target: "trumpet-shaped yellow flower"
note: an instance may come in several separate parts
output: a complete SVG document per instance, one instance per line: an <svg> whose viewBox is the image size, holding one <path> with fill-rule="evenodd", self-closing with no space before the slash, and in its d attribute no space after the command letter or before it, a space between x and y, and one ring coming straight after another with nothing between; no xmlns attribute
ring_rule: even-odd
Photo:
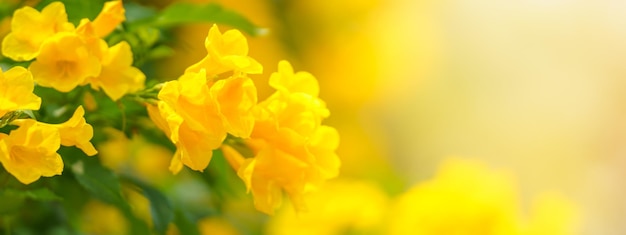
<svg viewBox="0 0 626 235"><path fill-rule="evenodd" d="M234 76L227 79L219 80L212 85L210 89L211 96L216 102L218 110L217 110L227 132L228 132L234 136L245 138L250 137L254 123L254 116L252 112L253 107L257 104L257 93L255 85L250 78L243 76Z"/></svg>
<svg viewBox="0 0 626 235"><path fill-rule="evenodd" d="M85 112L83 107L79 106L75 111L72 117L67 121L63 123L59 124L44 124L57 128L60 134L61 141L61 145L66 146L74 146L82 150L86 155L91 156L95 155L98 153L94 146L90 142L93 136L93 128L90 124L86 123L84 116Z"/></svg>
<svg viewBox="0 0 626 235"><path fill-rule="evenodd" d="M257 121L256 125L261 129L273 129L274 132L282 128L289 129L302 136L309 136L313 134L317 128L321 125L321 121L325 118L329 116L329 112L325 104L321 99L302 93L295 93L283 94L277 92L259 104L257 111L256 109Z"/></svg>
<svg viewBox="0 0 626 235"><path fill-rule="evenodd" d="M50 124L37 122L37 125L51 127L59 132L60 142L61 145L70 147L74 146L80 149L89 156L95 155L98 153L94 146L89 142L93 136L93 127L87 123L83 116L85 112L83 107L79 106L75 111L72 117L66 122L59 124ZM18 119L11 123L13 124L21 126L31 122L33 120L27 119Z"/></svg>
<svg viewBox="0 0 626 235"><path fill-rule="evenodd" d="M106 2L102 10L97 17L93 20L95 30L98 37L104 37L111 33L121 22L125 21L125 11L122 1L110 1Z"/></svg>
<svg viewBox="0 0 626 235"><path fill-rule="evenodd" d="M226 147L224 153L228 160L238 172L239 177L244 181L248 189L253 194L255 207L260 211L271 214L280 206L282 199L282 191L286 192L297 209L302 210L306 207L303 198L304 194L319 187L324 181L337 175L340 163L335 151L339 143L339 134L334 128L321 125L322 119L330 115L323 101L317 97L317 82L308 80L311 76L302 77L294 75L290 65L286 62L282 62L278 72L272 75L272 86L279 90L266 100L258 104L255 110L256 122L250 139L245 142L254 153L254 157L246 159Z"/></svg>
<svg viewBox="0 0 626 235"><path fill-rule="evenodd" d="M22 109L38 110L41 103L41 98L33 94L34 86L34 82L31 73L23 67L14 67L4 72L0 68L0 117L11 111Z"/></svg>
<svg viewBox="0 0 626 235"><path fill-rule="evenodd" d="M210 161L214 149L218 148L229 133L248 138L252 129L253 122L250 112L256 103L256 88L250 80L242 75L231 77L214 83L207 80L204 68L199 73L187 72L177 80L165 83L158 95L160 100L157 106L148 106L149 115L159 128L163 130L177 147L177 151L171 163L170 170L175 173L179 172L184 165L199 171L204 170Z"/></svg>
<svg viewBox="0 0 626 235"><path fill-rule="evenodd" d="M580 213L574 203L570 201L562 195L554 192L544 192L534 197L531 209L531 217L529 222L521 234L526 235L567 235L576 234L580 224Z"/></svg>
<svg viewBox="0 0 626 235"><path fill-rule="evenodd" d="M62 92L68 92L77 86L84 84L87 78L98 76L101 71L101 65L97 56L90 52L91 50L87 43L78 34L64 32L57 34L45 42L42 46L41 51L36 61L31 64L29 68L33 75L34 80L40 85L46 87L51 87Z"/></svg>
<svg viewBox="0 0 626 235"><path fill-rule="evenodd" d="M421 183L400 197L390 212L389 227L388 234L433 234L474 234L479 235L500 234L505 235L518 234L519 225L515 182L506 174L489 170L486 166L474 162L457 160L450 160L442 165L435 179Z"/></svg>
<svg viewBox="0 0 626 235"><path fill-rule="evenodd" d="M94 23L87 18L83 18L80 22L78 27L76 28L75 32L84 42L89 54L93 55L101 61L105 59L105 54L108 52L109 48L106 42L102 38L98 37Z"/></svg>
<svg viewBox="0 0 626 235"><path fill-rule="evenodd" d="M202 171L206 168L212 156L212 150L218 147L226 136L226 132L217 113L217 107L211 100L209 96L209 88L206 84L206 77L203 71L200 73L187 73L177 80L165 83L159 94L159 100L158 107L150 106L148 108L150 116L157 126L165 132L173 143L177 145L177 150L171 162L170 170L174 173L179 172L182 168L183 164L194 170Z"/></svg>
<svg viewBox="0 0 626 235"><path fill-rule="evenodd" d="M449 159L440 168L434 179L420 183L399 197L395 203L389 211L388 226L387 234L414 234L418 235L453 234L481 235L498 234L504 235L519 234L576 234L577 211L573 204L557 194L544 194L534 200L530 219L525 219L520 208L520 200L518 200L516 182L505 172L491 170L480 163L467 160Z"/></svg>
<svg viewBox="0 0 626 235"><path fill-rule="evenodd" d="M339 135L333 127L322 126L309 138L304 138L289 130L282 130L274 136L257 139L255 135L247 142L255 153L254 158L245 159L239 168L238 174L254 197L254 203L256 208L264 213L271 214L282 204L282 191L286 192L297 210L306 210L306 204L302 198L305 194L314 190L321 186L325 180L337 176L340 163L335 151L339 142Z"/></svg>
<svg viewBox="0 0 626 235"><path fill-rule="evenodd" d="M369 182L348 180L342 180L336 179L328 182L318 191L306 196L307 203L311 206L307 212L297 212L290 208L285 208L278 211L276 215L271 217L267 225L266 234L281 235L288 235L292 234L305 235L315 235L320 234L331 235L348 234L380 234L375 232L384 220L387 207L388 199L384 192L379 188Z"/></svg>
<svg viewBox="0 0 626 235"><path fill-rule="evenodd" d="M191 66L187 70L187 72L199 72L202 68L206 70L207 75L215 75L232 70L250 74L258 74L262 73L262 65L252 58L248 56L248 46L247 41L240 31L236 30L229 30L222 34L216 25L213 25L209 32L205 41L205 45L208 55L199 62Z"/></svg>
<svg viewBox="0 0 626 235"><path fill-rule="evenodd" d="M53 2L47 6L40 12L28 6L22 8L15 11L11 25L11 32L2 40L2 51L3 55L17 61L27 61L37 57L40 52L41 47L47 39L60 32L70 32L74 30L74 26L68 22L65 7L62 2Z"/></svg>
<svg viewBox="0 0 626 235"><path fill-rule="evenodd" d="M278 72L272 74L269 80L270 86L282 93L302 93L307 94L313 97L317 97L319 94L319 85L315 77L311 74L307 72L302 71L295 73L294 72L293 68L289 62L283 60L279 62L278 67Z"/></svg>
<svg viewBox="0 0 626 235"><path fill-rule="evenodd" d="M304 72L299 72L294 74L291 66L287 61L279 61L279 71L271 75L269 83L271 87L278 91L259 104L257 111L257 124L260 129L277 129L286 128L294 131L302 136L311 136L321 124L322 120L330 115L329 111L324 101L317 97L319 92L319 87L317 81L311 74Z"/></svg>
<svg viewBox="0 0 626 235"><path fill-rule="evenodd" d="M112 100L117 100L127 93L138 91L144 88L144 83L146 78L142 71L132 66L133 58L132 52L130 46L127 42L123 41L106 50L101 63L102 67L100 75L89 80L92 87L97 90L101 88Z"/></svg>
<svg viewBox="0 0 626 235"><path fill-rule="evenodd" d="M60 175L63 169L63 162L59 154L56 153L60 146L61 139L58 130L50 126L42 125L31 119L24 120L19 127L8 135L0 133L0 161L6 170L24 184L29 184L37 180L42 176L51 177L49 176Z"/></svg>

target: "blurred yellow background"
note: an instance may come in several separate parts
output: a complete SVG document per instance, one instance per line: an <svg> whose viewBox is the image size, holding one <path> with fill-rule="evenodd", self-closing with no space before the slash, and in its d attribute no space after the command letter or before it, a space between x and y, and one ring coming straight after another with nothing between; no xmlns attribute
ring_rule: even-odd
<svg viewBox="0 0 626 235"><path fill-rule="evenodd" d="M218 2L241 13L269 31L266 35L249 39L250 55L265 65L264 75L254 77L262 98L269 93L266 81L280 59L291 59L296 70L308 70L320 80L322 98L327 101L332 114L326 123L336 127L343 137L338 153L342 159L342 178L374 183L392 198L420 182L433 178L440 164L450 156L478 159L493 168L510 170L516 181L523 212L531 210L533 196L549 190L564 195L576 205L582 218L577 231L583 234L625 234L626 226L622 221L626 212L626 189L621 183L626 174L626 120L626 57L626 2L611 0L588 1L570 0L517 0L507 1L485 0L464 1L456 0L430 1L426 0L264 1L240 0ZM210 25L198 25L179 29L177 55L166 62L169 70L162 71L162 77L173 77L204 54L203 40Z"/></svg>
<svg viewBox="0 0 626 235"><path fill-rule="evenodd" d="M387 11L396 33L385 35L391 43L383 46L389 51L397 51L381 60L388 63L398 57L401 67L382 67L383 72L389 68L395 78L373 108L379 122L386 130L389 155L396 169L413 182L430 177L443 157L453 155L481 159L493 166L512 169L518 179L523 202L528 203L530 195L547 190L560 191L578 204L582 215L581 234L622 234L626 231L622 221L626 209L623 200L624 157L625 71L621 64L625 56L626 17L622 13L626 5L618 1L486 1L440 1L433 3L402 2ZM430 54L432 61L421 63L422 59L418 53ZM428 45L417 45L425 42L434 42ZM401 37L414 39L394 40Z"/></svg>

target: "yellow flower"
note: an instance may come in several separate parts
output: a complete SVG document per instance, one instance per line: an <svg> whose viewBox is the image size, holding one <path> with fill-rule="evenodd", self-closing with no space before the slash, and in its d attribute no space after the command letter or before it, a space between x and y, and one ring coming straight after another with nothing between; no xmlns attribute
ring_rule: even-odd
<svg viewBox="0 0 626 235"><path fill-rule="evenodd" d="M178 147L170 165L170 170L174 173L179 172L184 165L199 171L204 170L211 160L212 152L222 144L228 133L237 137L248 138L251 134L254 123L254 116L252 111L257 102L257 94L255 84L244 74L251 73L262 73L262 68L260 64L248 56L248 48L246 39L238 30L230 30L222 34L215 24L210 30L205 42L208 54L204 59L188 68L185 73L178 80L165 83L158 95L160 100L156 106L152 105L148 106L148 112L151 118L160 129L164 131L171 141ZM233 71L233 76L220 80L217 75L228 71Z"/></svg>
<svg viewBox="0 0 626 235"><path fill-rule="evenodd" d="M329 112L324 103L321 99L302 93L291 93L286 95L282 95L277 92L265 100L260 103L256 110L257 120L256 126L265 131L270 131L264 129L275 129L272 131L277 131L282 128L286 128L291 130L302 136L308 136L314 133L316 129L320 126L323 119L329 116Z"/></svg>
<svg viewBox="0 0 626 235"><path fill-rule="evenodd" d="M322 119L330 115L323 101L317 97L317 83L312 76L299 73L296 77L287 62L282 62L278 72L272 75L272 86L279 90L266 100L258 104L254 112L256 120L250 139L246 140L246 144L253 151L254 157L245 159L235 151L228 148L224 148L225 155L253 195L255 206L258 210L270 214L281 205L283 190L288 194L295 207L300 211L306 208L302 195L319 187L324 181L337 175L340 163L335 151L339 143L339 135L335 129L321 124Z"/></svg>
<svg viewBox="0 0 626 235"><path fill-rule="evenodd" d="M77 86L85 84L86 78L98 76L101 70L101 65L97 56L90 52L88 45L78 34L74 33L63 32L57 34L48 40L42 45L41 52L35 61L29 67L33 75L34 80L40 85L46 87L51 87L62 92L68 92Z"/></svg>
<svg viewBox="0 0 626 235"><path fill-rule="evenodd" d="M94 146L89 142L93 136L93 127L87 123L83 116L85 112L83 107L79 106L75 111L72 117L67 121L61 124L35 123L38 125L55 128L59 134L61 145L70 147L74 146L80 149L89 156L95 155L98 153ZM12 122L15 125L21 126L31 122L31 119L19 119Z"/></svg>
<svg viewBox="0 0 626 235"><path fill-rule="evenodd" d="M401 196L390 211L389 226L388 234L414 234L418 235L425 234L474 234L479 235L500 234L504 235L517 234L519 228L517 193L515 183L508 174L490 170L485 166L475 162L452 159L443 164L434 179L420 183Z"/></svg>
<svg viewBox="0 0 626 235"><path fill-rule="evenodd" d="M100 75L89 80L92 87L97 90L101 88L112 100L117 100L127 93L138 91L144 88L144 82L146 78L142 71L132 66L133 58L131 49L128 43L124 41L122 41L106 51L101 62L102 68Z"/></svg>
<svg viewBox="0 0 626 235"><path fill-rule="evenodd" d="M123 132L116 129L107 127L101 131L106 134L107 138L106 142L101 143L97 146L99 151L98 157L102 165L114 171L118 172L122 170L134 151L131 147L131 142L126 136Z"/></svg>
<svg viewBox="0 0 626 235"><path fill-rule="evenodd" d="M40 52L40 48L47 39L60 32L69 32L74 30L74 26L67 21L67 16L63 3L59 2L53 2L47 6L40 12L28 6L22 8L15 11L11 25L12 32L5 37L2 42L2 51L3 55L17 61L27 61L37 57Z"/></svg>
<svg viewBox="0 0 626 235"><path fill-rule="evenodd" d="M177 80L165 83L159 93L159 102L157 106L148 106L148 113L157 126L165 132L173 143L178 147L171 164L170 169L173 173L178 173L184 165L194 170L201 171L205 169L211 160L212 151L220 146L228 133L239 136L248 137L254 124L251 111L256 103L256 88L250 79L241 75L232 77L214 82L208 80L203 68L199 73L187 72Z"/></svg>
<svg viewBox="0 0 626 235"><path fill-rule="evenodd" d="M297 210L306 210L306 204L303 199L303 195L316 189L327 179L334 177L338 174L339 160L335 152L339 142L339 136L334 128L322 125L310 138L306 139L287 129L283 130L278 133L268 134L266 138L253 137L247 143L255 153L254 158L245 159L238 170L238 174L253 194L255 207L264 213L272 214L275 209L279 208L282 202L282 191L286 192Z"/></svg>
<svg viewBox="0 0 626 235"><path fill-rule="evenodd" d="M210 89L211 96L216 102L218 114L223 122L226 131L234 136L239 137L246 138L250 136L254 123L254 115L252 114L252 110L257 103L257 93L255 85L250 78L243 76L235 76L225 79L219 80L212 85Z"/></svg>
<svg viewBox="0 0 626 235"><path fill-rule="evenodd" d="M229 30L222 34L216 25L213 25L209 32L205 42L205 47L208 53L206 57L199 62L189 67L186 71L189 72L198 72L202 69L206 70L207 75L215 75L232 70L249 74L258 74L262 73L262 65L252 58L248 56L248 46L247 41L240 31L236 30Z"/></svg>
<svg viewBox="0 0 626 235"><path fill-rule="evenodd" d="M87 234L117 234L121 235L128 234L129 223L124 215L117 207L94 200L90 200L83 208L82 212L80 228L81 231Z"/></svg>
<svg viewBox="0 0 626 235"><path fill-rule="evenodd" d="M577 208L573 203L563 196L554 192L544 192L533 198L531 210L531 218L526 228L522 234L527 235L564 235L579 234L575 231L578 229L577 225L580 225L580 214Z"/></svg>
<svg viewBox="0 0 626 235"><path fill-rule="evenodd" d="M59 154L56 153L60 146L60 135L56 128L44 125L40 125L35 121L31 119L27 119L22 122L19 128L13 131L8 135L4 134L0 134L0 161L6 170L24 184L29 184L37 180L42 176L51 177L49 176L60 175L63 169L63 162Z"/></svg>
<svg viewBox="0 0 626 235"><path fill-rule="evenodd" d="M302 212L296 212L292 208L287 207L277 212L277 214L271 217L268 223L266 234L281 235L297 234L302 235L312 235L323 234L327 235L340 234L346 234L347 230L351 234L378 234L374 232L382 223L387 207L387 197L382 190L372 184L367 182L348 180L337 180L330 181L326 184L318 191L307 196L306 200L310 207L308 211Z"/></svg>
<svg viewBox="0 0 626 235"><path fill-rule="evenodd" d="M233 225L226 220L218 217L208 217L201 219L197 222L200 234L203 235L236 235L241 234Z"/></svg>
<svg viewBox="0 0 626 235"><path fill-rule="evenodd" d="M209 88L206 84L206 77L203 71L200 73L186 73L177 80L165 83L160 91L158 96L160 100L157 107L149 106L148 111L152 120L165 132L173 143L177 145L177 150L171 162L170 170L174 173L178 173L182 168L183 164L194 170L202 171L206 168L212 156L212 150L218 147L226 136L226 132L217 113L217 107L212 101L209 96Z"/></svg>
<svg viewBox="0 0 626 235"><path fill-rule="evenodd" d="M524 235L547 234L576 234L575 227L577 220L577 211L573 204L557 194L542 194L534 200L530 219L525 219L520 208L520 201L517 196L517 190L516 183L508 173L489 169L480 163L467 160L449 159L440 168L435 178L418 184L398 198L396 202L389 211L388 226L387 234L411 234L422 235L449 234L504 235L517 234Z"/></svg>
<svg viewBox="0 0 626 235"><path fill-rule="evenodd" d="M286 93L304 93L314 97L317 97L319 94L319 86L317 81L313 75L307 72L301 71L294 74L293 68L289 62L284 60L279 62L278 67L278 72L272 74L269 80L270 86L281 92Z"/></svg>
<svg viewBox="0 0 626 235"><path fill-rule="evenodd" d="M148 113L157 126L165 132L173 143L178 147L169 169L174 173L180 172L184 164L194 170L202 171L207 167L212 156L212 151L219 147L229 133L243 137L249 137L254 121L251 111L256 103L256 88L250 79L241 74L213 82L207 80L205 70L201 69L199 73L187 72L177 80L165 83L157 96L160 100L156 106L148 106Z"/></svg>
<svg viewBox="0 0 626 235"><path fill-rule="evenodd" d="M75 33L79 36L81 40L83 40L86 47L88 51L88 53L94 55L100 61L104 60L105 55L109 49L108 44L102 38L98 37L96 33L96 29L93 22L86 18L83 18L80 22L78 27L76 28Z"/></svg>
<svg viewBox="0 0 626 235"><path fill-rule="evenodd" d="M66 146L75 146L80 149L86 154L90 156L96 155L98 152L90 142L90 141L93 136L93 128L90 124L86 123L84 116L85 112L83 107L79 106L75 111L72 117L67 121L63 123L59 124L43 124L57 128L60 134L61 141L61 145Z"/></svg>
<svg viewBox="0 0 626 235"><path fill-rule="evenodd" d="M107 141L99 144L97 147L98 151L98 157L101 161L102 165L117 172L128 171L133 172L133 176L150 183L154 185L164 182L164 178L172 176L167 171L172 152L162 146L154 144L146 140L140 135L133 135L130 139L121 131L111 128L107 128L102 131L107 134Z"/></svg>
<svg viewBox="0 0 626 235"><path fill-rule="evenodd" d="M269 83L271 87L276 88L276 92L258 105L257 114L257 124L260 129L275 129L288 128L303 136L309 136L313 134L317 128L321 125L321 121L329 116L329 112L324 101L317 97L319 89L316 79L311 75L305 72L299 72L294 74L291 65L286 61L279 62L279 71L271 75Z"/></svg>
<svg viewBox="0 0 626 235"><path fill-rule="evenodd" d="M259 104L256 111L257 119L257 124L261 132L278 131L281 129L288 129L293 131L303 137L311 136L320 126L323 119L328 117L330 114L324 101L318 98L319 88L317 81L311 74L304 72L299 72L294 74L291 65L286 61L280 61L278 68L279 70L271 75L269 82L271 87L275 88L277 91L268 98ZM261 135L267 135L262 132Z"/></svg>
<svg viewBox="0 0 626 235"><path fill-rule="evenodd" d="M106 2L102 10L98 16L93 20L95 30L98 37L104 37L111 33L121 22L125 21L125 11L122 1L110 1Z"/></svg>
<svg viewBox="0 0 626 235"><path fill-rule="evenodd" d="M0 117L6 114L6 113L20 109L38 110L41 103L41 98L33 94L34 86L34 82L31 73L23 67L14 67L5 72L4 73L0 67Z"/></svg>

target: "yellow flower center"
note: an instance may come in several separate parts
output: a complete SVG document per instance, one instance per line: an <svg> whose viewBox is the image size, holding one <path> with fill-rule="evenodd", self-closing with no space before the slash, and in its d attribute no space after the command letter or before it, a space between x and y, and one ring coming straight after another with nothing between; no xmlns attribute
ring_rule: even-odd
<svg viewBox="0 0 626 235"><path fill-rule="evenodd" d="M23 162L23 157L28 156L28 149L22 146L12 146L10 150L9 158L11 158L11 160L18 162Z"/></svg>
<svg viewBox="0 0 626 235"><path fill-rule="evenodd" d="M62 60L56 62L57 67L61 72L64 75L69 75L70 71L74 66L74 62L70 61Z"/></svg>

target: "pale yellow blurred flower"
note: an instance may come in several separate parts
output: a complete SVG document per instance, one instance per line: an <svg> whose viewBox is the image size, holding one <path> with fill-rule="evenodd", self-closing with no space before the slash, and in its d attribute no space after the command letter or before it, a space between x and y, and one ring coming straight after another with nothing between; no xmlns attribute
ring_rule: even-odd
<svg viewBox="0 0 626 235"><path fill-rule="evenodd" d="M107 138L104 142L98 144L99 156L98 156L103 166L104 166L115 171L121 171L125 165L131 157L132 151L130 140L127 138L123 132L112 128L104 128L102 132L106 134Z"/></svg>
<svg viewBox="0 0 626 235"><path fill-rule="evenodd" d="M103 165L117 172L122 172L124 171L131 172L137 177L153 184L157 184L162 183L165 178L170 176L167 170L172 154L168 149L162 146L155 144L149 142L139 135L133 135L130 139L121 131L111 128L106 128L102 131L108 136L107 141L103 142L98 145L99 154L98 156Z"/></svg>
<svg viewBox="0 0 626 235"><path fill-rule="evenodd" d="M420 183L400 197L390 211L388 234L412 234L419 235L452 234L500 235L517 234L519 228L517 210L518 205L516 184L509 174L503 172L493 171L480 163L455 159L450 159L443 163L434 179Z"/></svg>
<svg viewBox="0 0 626 235"><path fill-rule="evenodd" d="M420 183L399 197L389 211L387 234L459 234L476 235L499 234L503 235L546 234L576 234L577 216L578 212L576 206L564 197L554 193L550 194L542 194L535 201L530 215L523 213L521 202L518 198L517 185L509 173L490 169L481 163L468 160L452 159L447 159L442 165L434 179Z"/></svg>
<svg viewBox="0 0 626 235"><path fill-rule="evenodd" d="M83 208L80 227L81 231L88 234L97 235L121 235L128 234L128 222L120 210L114 206L95 200L90 200Z"/></svg>
<svg viewBox="0 0 626 235"><path fill-rule="evenodd" d="M578 234L576 232L581 221L581 216L580 212L575 204L567 198L560 194L553 192L546 192L540 194L534 198L531 209L530 220L527 225L522 234L525 235L565 235Z"/></svg>
<svg viewBox="0 0 626 235"><path fill-rule="evenodd" d="M123 191L125 198L129 205L134 215L135 216L145 222L149 227L153 227L153 222L151 213L150 202L143 194L139 192L132 188L127 187L123 187Z"/></svg>
<svg viewBox="0 0 626 235"><path fill-rule="evenodd" d="M208 217L201 219L197 222L199 230L201 235L236 235L240 234L238 230L231 224L227 220L217 217Z"/></svg>
<svg viewBox="0 0 626 235"><path fill-rule="evenodd" d="M336 179L328 182L318 191L305 197L310 208L306 211L296 212L293 208L288 207L277 212L277 214L270 218L267 229L267 234L278 235L288 235L292 234L307 235L312 235L323 234L327 235L352 234L376 234L384 218L387 207L388 201L387 195L374 185L368 182L343 179Z"/></svg>

